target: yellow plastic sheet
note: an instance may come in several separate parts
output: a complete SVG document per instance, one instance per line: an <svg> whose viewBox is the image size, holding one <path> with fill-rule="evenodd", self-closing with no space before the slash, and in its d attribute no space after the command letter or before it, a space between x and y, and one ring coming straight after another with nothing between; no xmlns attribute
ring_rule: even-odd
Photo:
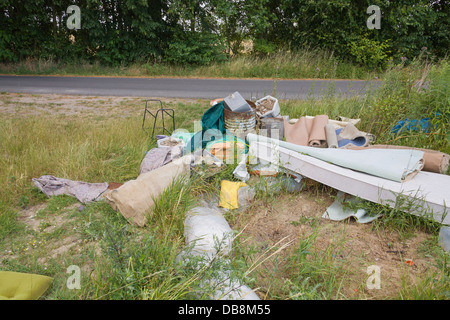
<svg viewBox="0 0 450 320"><path fill-rule="evenodd" d="M34 274L21 273L8 271L0 271L0 300L37 300L51 285L53 278L45 276Z"/></svg>
<svg viewBox="0 0 450 320"><path fill-rule="evenodd" d="M222 180L221 183L220 197L219 202L219 206L229 209L236 209L239 207L238 198L238 192L239 188L246 186L247 186L247 184L243 182L231 182L233 181Z"/></svg>

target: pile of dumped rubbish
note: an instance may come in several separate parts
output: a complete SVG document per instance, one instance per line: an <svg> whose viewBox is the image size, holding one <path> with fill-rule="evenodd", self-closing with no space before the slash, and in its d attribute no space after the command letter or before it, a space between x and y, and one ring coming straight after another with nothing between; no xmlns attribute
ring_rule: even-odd
<svg viewBox="0 0 450 320"><path fill-rule="evenodd" d="M247 184L252 176L264 177L291 192L299 192L302 188L301 180L306 177L339 190L337 200L323 213L323 218L338 221L353 217L360 223L368 223L379 217L368 215L363 208L353 212L343 202L357 202L363 199L395 207L397 197L403 197L417 203L409 213L428 216L442 224L442 233L448 234L450 219L446 205L450 203L450 176L444 173L448 171L450 155L437 151L390 145L375 144L376 137L370 133L358 130L359 119L350 119L343 116L338 119L330 119L328 115L304 116L297 119L290 119L289 115L282 115L278 99L270 95L254 101L244 99L237 91L226 97L212 100L209 108L205 111L195 133L178 128L169 136L163 135L157 136L157 147L148 151L142 161L138 177L122 184L78 182L46 175L33 180L35 185L48 196L66 194L74 196L83 204L103 199L122 214L129 222L141 227L146 225L146 215L153 207L155 198L159 195L179 176L188 175L202 165L210 168L206 174L220 170L229 165L236 165L233 174L235 181L222 181L219 200L215 202L206 201L186 214L185 225L186 250L179 255L179 259L187 261L193 257L202 257L199 268L206 266L218 258L227 260L232 248L234 233L223 216L225 211L244 208L254 197L258 186ZM230 276L232 270L224 270L217 280L221 285L212 299L258 299L257 295L248 287ZM444 243L448 252L448 235Z"/></svg>

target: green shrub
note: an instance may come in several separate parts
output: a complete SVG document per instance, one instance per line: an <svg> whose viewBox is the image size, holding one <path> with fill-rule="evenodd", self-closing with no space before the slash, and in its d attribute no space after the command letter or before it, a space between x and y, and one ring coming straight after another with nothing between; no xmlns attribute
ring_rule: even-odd
<svg viewBox="0 0 450 320"><path fill-rule="evenodd" d="M354 60L357 63L370 68L376 68L383 69L387 67L389 54L390 54L388 40L381 42L367 38L365 35L363 38L353 41L348 44L350 52L350 54Z"/></svg>
<svg viewBox="0 0 450 320"><path fill-rule="evenodd" d="M275 53L275 52L277 48L275 44L265 39L254 39L253 42L253 53L257 56L262 57Z"/></svg>
<svg viewBox="0 0 450 320"><path fill-rule="evenodd" d="M168 48L165 54L166 61L170 63L184 65L182 64L195 65L205 65L213 62L220 62L226 60L225 48L219 39L214 35L205 33L189 32L183 33L176 33L174 39L168 44Z"/></svg>

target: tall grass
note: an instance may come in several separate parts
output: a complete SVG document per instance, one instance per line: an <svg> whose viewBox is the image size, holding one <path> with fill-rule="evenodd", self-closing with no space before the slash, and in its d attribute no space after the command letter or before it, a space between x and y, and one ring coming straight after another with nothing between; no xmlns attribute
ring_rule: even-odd
<svg viewBox="0 0 450 320"><path fill-rule="evenodd" d="M61 63L51 60L31 60L10 64L0 64L0 73L13 74L70 75L129 76L208 77L231 78L270 78L289 79L293 78L352 79L370 79L381 76L379 72L365 67L356 65L338 58L332 52L309 48L305 48L298 51L280 51L265 57L259 57L252 55L243 55L233 56L224 62L214 62L208 65L198 66L175 65L149 62L115 67L81 61L74 63Z"/></svg>
<svg viewBox="0 0 450 320"><path fill-rule="evenodd" d="M334 56L332 52L305 49L297 52L278 52L267 57L243 56L238 56L231 58L229 62L223 63L215 63L209 66L204 67L200 67L194 72L199 76L204 74L216 77L261 78L278 78L282 79L297 78L316 78L331 79L335 78L348 79L372 79L379 74L353 64L342 61Z"/></svg>
<svg viewBox="0 0 450 320"><path fill-rule="evenodd" d="M31 178L36 178L48 174L69 179L90 182L123 182L137 176L141 159L149 147L148 137L141 129L136 119L116 119L97 123L93 122L87 123L82 120L61 118L56 117L34 117L18 119L3 119L0 123L0 149L2 153L0 157L0 182L2 186L0 193L0 204L17 206L21 194L32 198Z"/></svg>

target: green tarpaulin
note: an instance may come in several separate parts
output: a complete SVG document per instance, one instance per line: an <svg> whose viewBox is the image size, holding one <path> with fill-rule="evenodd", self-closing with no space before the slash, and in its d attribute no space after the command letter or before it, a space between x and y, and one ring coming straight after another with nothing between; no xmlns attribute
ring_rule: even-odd
<svg viewBox="0 0 450 320"><path fill-rule="evenodd" d="M215 140L219 136L225 133L224 112L224 103L225 102L221 101L208 109L203 115L201 119L202 127L202 131L197 132L190 141L190 150L193 151L197 148L205 148L206 144L211 141Z"/></svg>

